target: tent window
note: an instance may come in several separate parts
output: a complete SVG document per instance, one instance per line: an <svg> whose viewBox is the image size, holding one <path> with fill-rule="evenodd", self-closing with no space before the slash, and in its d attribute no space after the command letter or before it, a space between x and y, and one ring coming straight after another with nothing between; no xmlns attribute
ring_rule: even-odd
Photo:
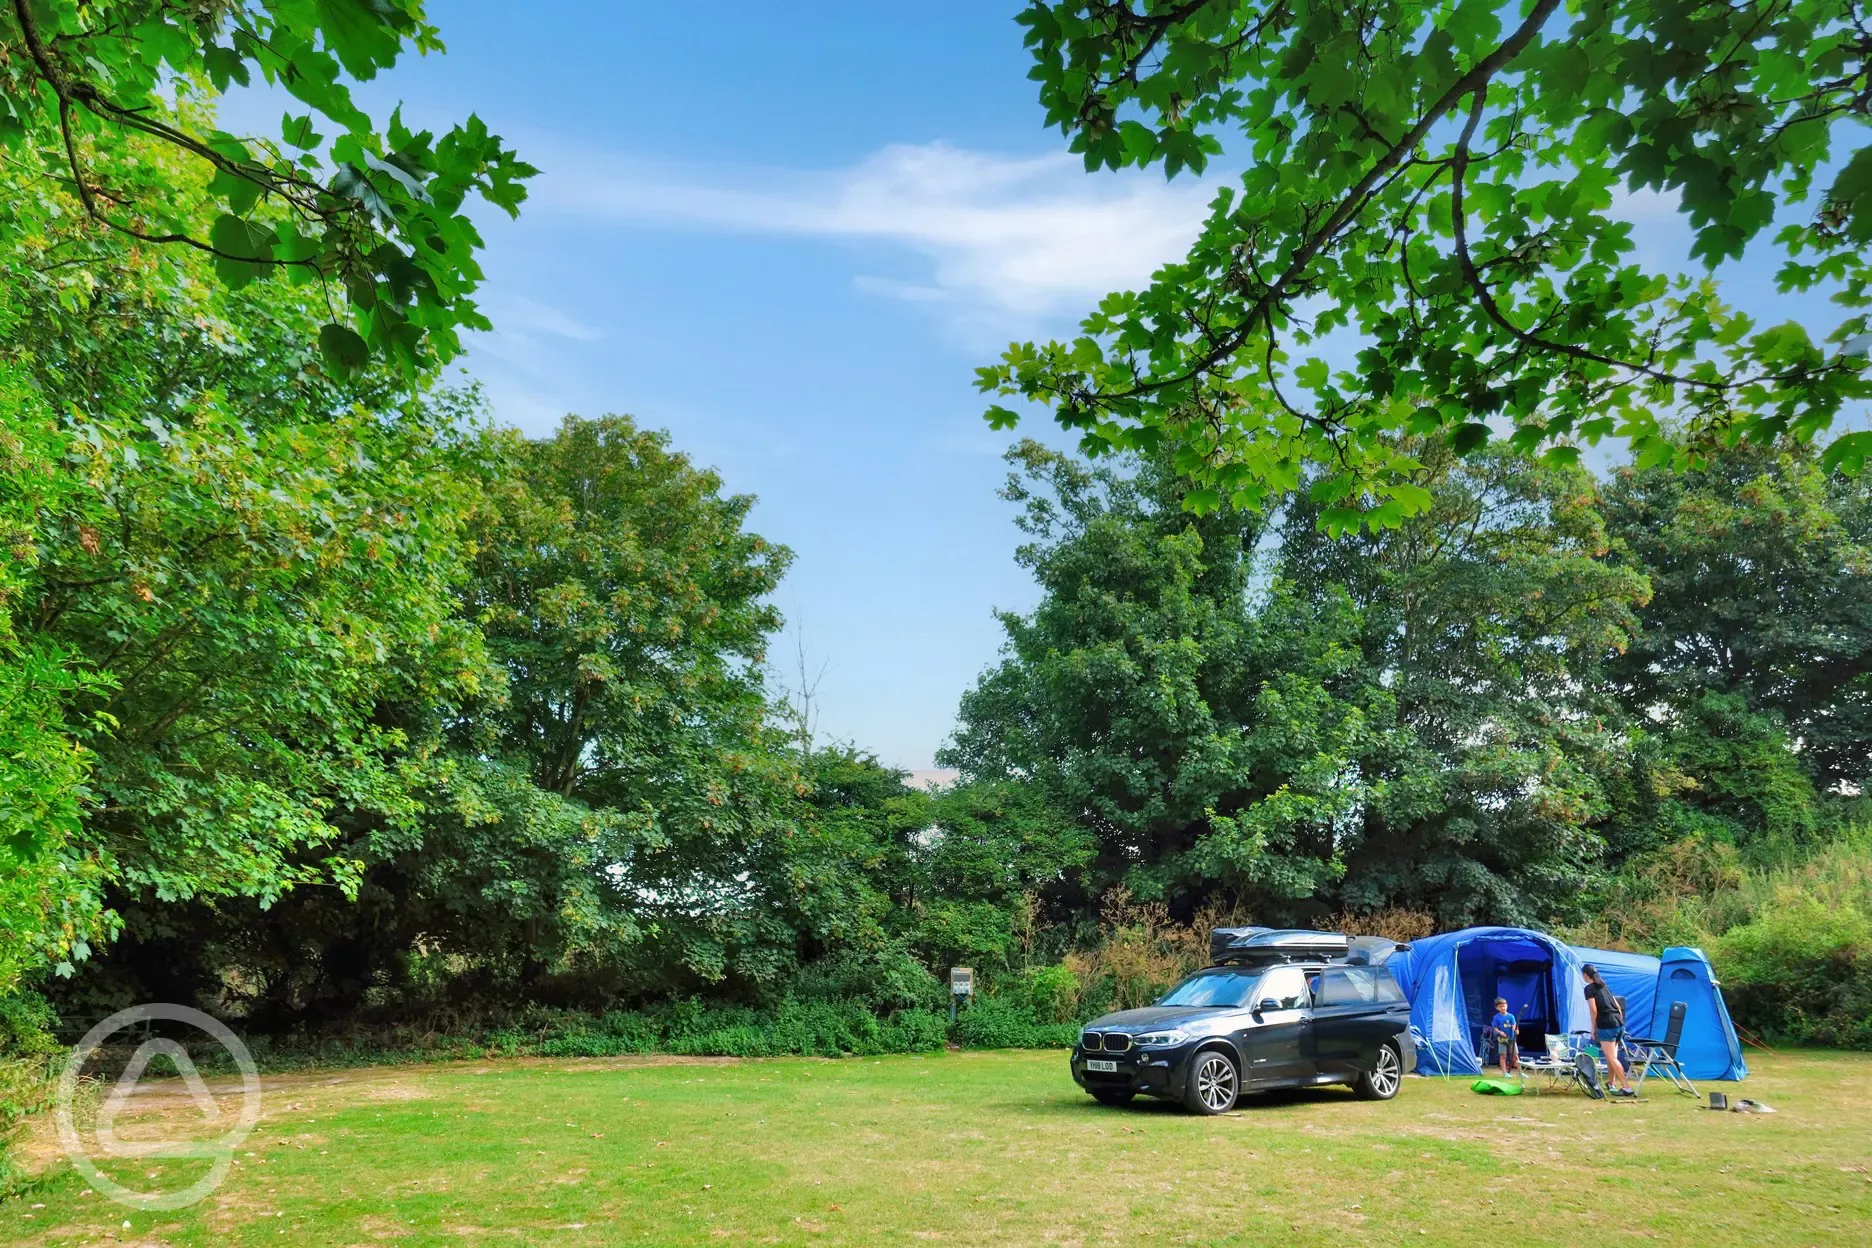
<svg viewBox="0 0 1872 1248"><path fill-rule="evenodd" d="M1680 981L1693 980L1696 978L1694 972L1683 968L1679 968L1672 971L1671 975L1671 979Z"/></svg>

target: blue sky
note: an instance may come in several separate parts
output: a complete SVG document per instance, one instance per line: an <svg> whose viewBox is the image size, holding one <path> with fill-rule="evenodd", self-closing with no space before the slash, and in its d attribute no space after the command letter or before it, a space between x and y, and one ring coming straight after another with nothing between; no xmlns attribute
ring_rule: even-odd
<svg viewBox="0 0 1872 1248"><path fill-rule="evenodd" d="M1192 239L1213 185L1149 174L1089 176L1042 121L1015 17L1022 0L953 0L949 3L671 4L429 0L449 53L408 61L359 93L380 116L401 100L407 120L441 129L475 111L543 171L518 222L485 215L484 305L498 332L474 339L464 368L484 385L496 417L532 433L548 432L564 413L630 413L721 473L729 490L758 495L753 527L797 554L777 601L791 623L773 658L790 665L798 642L818 670L821 729L907 769L929 768L965 689L994 658L1002 638L993 610L1029 608L1036 592L1011 559L1018 535L996 491L1007 473L999 457L1016 435L989 430L971 376L1011 339L1060 335L1105 291L1141 283ZM1669 201L1654 194L1626 198L1642 263L1679 268L1689 240ZM1766 319L1802 311L1773 293L1770 267L1750 262L1725 273L1725 293ZM1018 433L1058 440L1050 423L1033 422Z"/></svg>
<svg viewBox="0 0 1872 1248"><path fill-rule="evenodd" d="M1208 191L1158 176L1089 177L1041 121L1011 0L964 0L936 6L866 3L668 5L430 0L448 55L410 60L359 93L380 115L400 99L410 121L441 127L476 111L543 171L518 222L486 217L484 308L500 329L471 346L466 370L483 383L498 418L540 434L566 413L628 412L720 472L731 490L758 495L753 527L797 552L778 602L818 668L822 729L906 768L929 768L964 690L994 658L1002 636L992 610L1031 606L1035 592L1011 559L1018 534L996 492L1007 471L998 457L1016 435L989 430L971 376L1011 339L1064 331L1106 289L1139 283L1192 239ZM791 663L792 631L774 649Z"/></svg>

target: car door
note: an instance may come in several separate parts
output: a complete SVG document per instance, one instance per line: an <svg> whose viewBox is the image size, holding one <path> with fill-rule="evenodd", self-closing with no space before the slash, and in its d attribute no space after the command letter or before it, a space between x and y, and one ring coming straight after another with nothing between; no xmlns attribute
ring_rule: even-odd
<svg viewBox="0 0 1872 1248"><path fill-rule="evenodd" d="M1311 994L1306 971L1299 967L1283 966L1269 969L1249 997L1249 1013L1237 1038L1247 1062L1246 1083L1263 1085L1311 1080L1315 1070L1312 1058Z"/></svg>
<svg viewBox="0 0 1872 1248"><path fill-rule="evenodd" d="M1324 1075L1339 1076L1357 1073L1362 1058L1367 1058L1376 1047L1371 1019L1375 1004L1370 972L1330 967L1321 972L1313 1012L1312 1036L1319 1072Z"/></svg>

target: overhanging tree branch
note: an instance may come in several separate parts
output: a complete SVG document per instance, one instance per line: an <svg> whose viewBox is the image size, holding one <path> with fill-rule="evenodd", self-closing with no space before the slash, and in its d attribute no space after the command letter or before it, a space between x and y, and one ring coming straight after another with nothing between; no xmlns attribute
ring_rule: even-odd
<svg viewBox="0 0 1872 1248"><path fill-rule="evenodd" d="M1461 100L1483 86L1524 50L1559 6L1559 0L1539 0L1520 26L1501 44L1458 79L1430 106L1411 129L1386 151L1339 200L1323 224L1308 233L1282 272L1246 309L1234 328L1202 352L1196 363L1169 377L1140 381L1126 389L1102 396L1106 402L1141 396L1190 381L1238 350L1281 300L1297 284L1316 256L1356 218L1381 181L1398 171L1439 121L1449 114Z"/></svg>

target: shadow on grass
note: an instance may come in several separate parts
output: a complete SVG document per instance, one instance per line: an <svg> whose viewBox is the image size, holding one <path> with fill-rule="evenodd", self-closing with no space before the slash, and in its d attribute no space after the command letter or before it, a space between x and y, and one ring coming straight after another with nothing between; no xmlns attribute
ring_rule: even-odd
<svg viewBox="0 0 1872 1248"><path fill-rule="evenodd" d="M1128 1115L1187 1117L1195 1116L1177 1101L1140 1096L1122 1107L1101 1104L1086 1094L1066 1093L1057 1098L1025 1107L1049 1114L1072 1118L1102 1116L1123 1118ZM1249 1114L1287 1107L1347 1103L1356 1099L1350 1088L1337 1084L1316 1087L1279 1089L1246 1093L1241 1096L1231 1114Z"/></svg>

